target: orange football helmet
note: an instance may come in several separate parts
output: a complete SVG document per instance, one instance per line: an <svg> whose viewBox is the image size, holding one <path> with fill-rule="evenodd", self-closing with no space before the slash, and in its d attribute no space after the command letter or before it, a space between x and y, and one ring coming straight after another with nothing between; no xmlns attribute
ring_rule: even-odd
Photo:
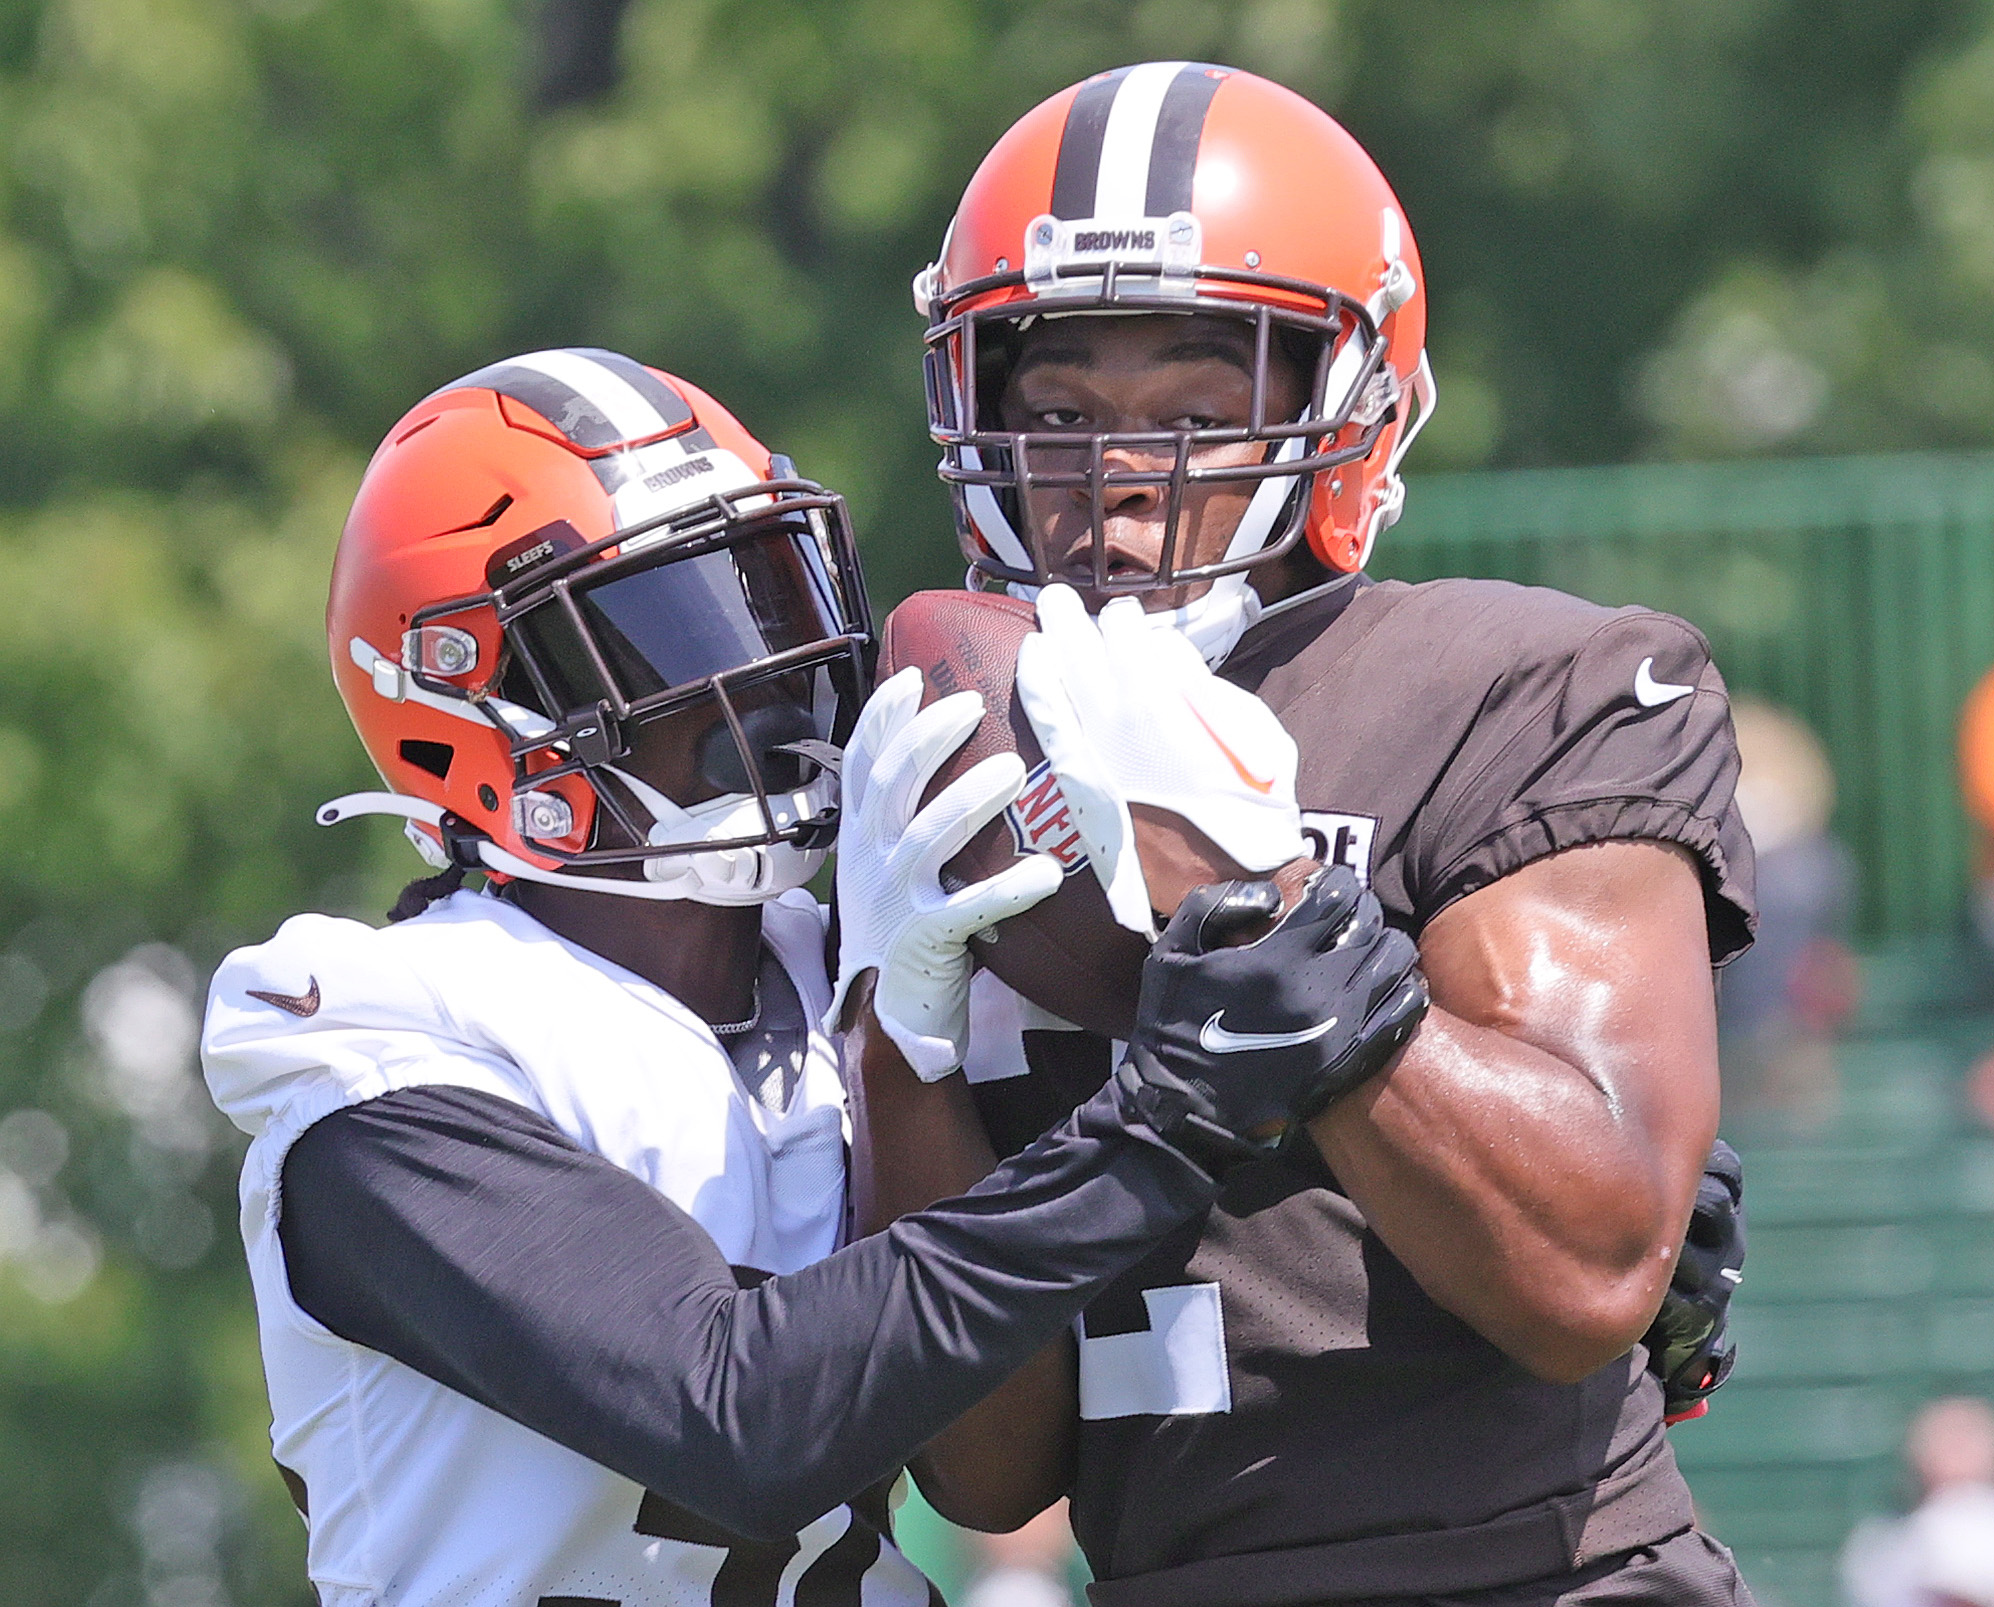
<svg viewBox="0 0 1994 1607"><path fill-rule="evenodd" d="M1232 576L1286 553L1302 538L1331 571L1356 571L1403 503L1399 462L1435 400L1424 348L1426 308L1419 258L1396 197L1373 161L1339 124L1300 96L1254 74L1199 63L1151 62L1099 74L1041 103L1002 135L969 182L935 262L914 280L915 302L928 317L927 404L964 551L977 575L1024 588L1055 578L1022 489L1063 484L1094 489L1094 581L1097 592L1146 591ZM1251 424L1246 428L1092 436L1089 466L1044 467L1073 436L1003 431L995 413L1010 344L1033 317L1133 312L1218 314L1247 321L1256 331ZM1168 498L1162 559L1155 573L1110 575L1101 488L1152 484ZM1174 560L1186 486L1223 481L1259 483L1228 549L1220 560L1193 566ZM1296 418L1267 417L1268 356L1276 342L1315 355L1309 401ZM1225 469L1195 464L1201 446L1264 442L1260 462ZM1104 467L1102 451L1120 446L1143 448L1154 467Z"/></svg>
<svg viewBox="0 0 1994 1607"><path fill-rule="evenodd" d="M532 353L481 369L425 398L392 429L367 468L336 554L326 621L335 681L358 734L390 791L339 798L319 811L322 824L364 813L398 813L427 862L632 896L756 903L809 879L836 833L836 758L869 684L873 643L867 600L842 498L794 475L713 399L686 382L605 350L569 349Z"/></svg>

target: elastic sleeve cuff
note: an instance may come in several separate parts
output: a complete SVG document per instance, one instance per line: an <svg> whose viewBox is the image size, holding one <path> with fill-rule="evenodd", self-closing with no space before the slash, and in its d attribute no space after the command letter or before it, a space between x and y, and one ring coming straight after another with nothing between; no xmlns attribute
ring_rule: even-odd
<svg viewBox="0 0 1994 1607"><path fill-rule="evenodd" d="M1568 848L1612 840L1651 840L1680 844L1696 857L1702 878L1712 964L1724 965L1750 945L1757 921L1750 887L1724 853L1719 824L1682 801L1629 795L1547 806L1503 827L1471 846L1437 879L1432 897L1422 900L1422 923L1429 923L1454 902L1531 863Z"/></svg>

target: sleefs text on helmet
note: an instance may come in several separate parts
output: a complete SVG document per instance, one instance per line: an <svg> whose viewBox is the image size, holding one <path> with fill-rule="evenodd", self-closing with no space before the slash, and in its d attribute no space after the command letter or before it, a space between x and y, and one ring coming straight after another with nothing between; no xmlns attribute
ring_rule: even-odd
<svg viewBox="0 0 1994 1607"><path fill-rule="evenodd" d="M495 588L513 580L526 571L556 556L575 551L587 544L579 531L567 520L558 520L533 530L517 541L499 549L491 555L486 567L487 584Z"/></svg>

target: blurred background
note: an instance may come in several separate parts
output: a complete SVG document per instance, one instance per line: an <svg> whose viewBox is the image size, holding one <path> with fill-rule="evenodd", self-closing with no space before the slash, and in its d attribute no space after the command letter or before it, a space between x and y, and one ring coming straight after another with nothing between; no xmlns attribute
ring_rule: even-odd
<svg viewBox="0 0 1994 1607"><path fill-rule="evenodd" d="M1709 1526L1738 1550L1761 1601L1804 1607L1994 1603L1994 993L1994 691L1972 694L1994 659L1994 4L1957 0L0 0L0 1602L10 1607L303 1607L302 1534L270 1466L250 1303L232 1218L236 1143L205 1103L191 1056L200 995L216 958L302 908L377 917L416 864L390 823L317 830L312 806L370 779L329 684L320 621L327 567L346 501L376 437L417 396L501 354L550 344L606 344L679 371L721 394L762 437L850 495L880 602L960 575L921 420L918 322L906 293L987 141L1036 100L1089 71L1148 56L1221 60L1280 78L1344 118L1399 186L1427 260L1442 408L1415 453L1409 519L1380 545L1381 574L1497 574L1680 611L1708 631L1741 702L1748 818L1762 848L1768 929L1726 993L1727 1130L1746 1152L1754 1245L1737 1319L1745 1360L1708 1419L1673 1432ZM1061 1535L976 1547L913 1507L908 1545L981 1607L1057 1602L1069 1585Z"/></svg>

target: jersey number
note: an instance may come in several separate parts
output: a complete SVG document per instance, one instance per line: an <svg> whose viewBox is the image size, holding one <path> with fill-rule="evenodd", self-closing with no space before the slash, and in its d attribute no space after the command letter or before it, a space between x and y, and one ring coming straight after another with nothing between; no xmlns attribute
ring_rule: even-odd
<svg viewBox="0 0 1994 1607"><path fill-rule="evenodd" d="M806 1550L813 1554L796 1579L793 1596L796 1607L860 1607L862 1579L880 1553L880 1535L843 1507L809 1525L800 1535L773 1542L750 1542L650 1492L645 1492L634 1527L637 1534L725 1550L725 1556L712 1579L710 1607L775 1607L782 1581ZM603 1597L540 1597L538 1607L623 1607L623 1603ZM842 1528L837 1525L841 1514L847 1519Z"/></svg>
<svg viewBox="0 0 1994 1607"><path fill-rule="evenodd" d="M1230 1379L1224 1332L1220 1285L1209 1283L1155 1288L1141 1291L1150 1326L1140 1331L1095 1337L1081 1330L1079 1346L1080 1417L1089 1420L1155 1415L1204 1415L1231 1411Z"/></svg>
<svg viewBox="0 0 1994 1607"><path fill-rule="evenodd" d="M711 1607L775 1607L784 1577L809 1553L794 1581L795 1607L860 1607L862 1578L880 1556L881 1537L846 1506L816 1520L798 1535L771 1542L750 1541L736 1536L651 1492L645 1492L634 1528L638 1534L725 1549L726 1555L714 1577L710 1597Z"/></svg>
<svg viewBox="0 0 1994 1607"><path fill-rule="evenodd" d="M1301 815L1302 830L1312 856L1324 865L1343 864L1353 868L1361 884L1369 886L1372 848L1377 825L1376 818L1362 815L1304 810Z"/></svg>
<svg viewBox="0 0 1994 1607"><path fill-rule="evenodd" d="M709 1607L776 1607L783 1581L794 1574L794 1607L861 1607L863 1579L881 1555L881 1527L888 1523L882 1489L877 1513L862 1514L853 1506L843 1506L809 1524L800 1534L769 1542L748 1541L650 1491L644 1493L633 1528L636 1534L722 1550L725 1554L712 1580ZM542 1597L538 1607L623 1607L623 1603L595 1598ZM753 1288L771 1275L763 1270L734 1267L735 1280L742 1288ZM940 1599L929 1586L932 1607L940 1607ZM866 1506L871 1491L857 1501Z"/></svg>

